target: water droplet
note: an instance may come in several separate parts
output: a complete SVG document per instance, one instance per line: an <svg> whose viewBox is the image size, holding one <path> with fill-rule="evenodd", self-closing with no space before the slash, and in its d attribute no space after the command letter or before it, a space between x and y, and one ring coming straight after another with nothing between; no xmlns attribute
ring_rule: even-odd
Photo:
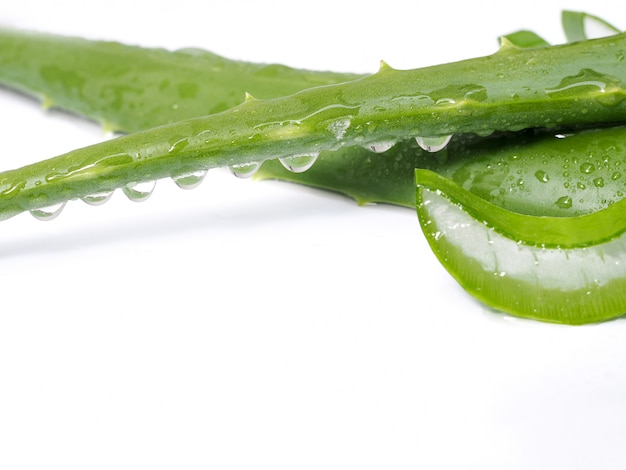
<svg viewBox="0 0 626 470"><path fill-rule="evenodd" d="M549 182L549 176L546 172L542 170L539 170L535 172L535 176L540 182L545 183Z"/></svg>
<svg viewBox="0 0 626 470"><path fill-rule="evenodd" d="M617 180L621 178L621 173L616 171L611 175L611 179L613 180Z"/></svg>
<svg viewBox="0 0 626 470"><path fill-rule="evenodd" d="M447 105L451 105L456 104L456 100L452 98L444 97L445 98L440 98L435 101L435 104L440 106Z"/></svg>
<svg viewBox="0 0 626 470"><path fill-rule="evenodd" d="M280 163L288 170L295 173L300 173L305 171L312 167L319 155L319 153L313 153L309 154L295 155L292 156L279 158Z"/></svg>
<svg viewBox="0 0 626 470"><path fill-rule="evenodd" d="M586 174L589 174L595 171L595 167L593 164L589 162L586 162L580 165L580 171Z"/></svg>
<svg viewBox="0 0 626 470"><path fill-rule="evenodd" d="M82 201L90 205L94 206L98 206L103 204L107 202L112 196L114 191L104 191L96 193L81 198Z"/></svg>
<svg viewBox="0 0 626 470"><path fill-rule="evenodd" d="M4 196L15 192L16 193L20 191L22 189L27 185L27 181L20 181L22 182L15 183L11 185L7 188L1 191L0 190L0 195ZM34 185L37 185L37 183L41 183L40 181L36 181Z"/></svg>
<svg viewBox="0 0 626 470"><path fill-rule="evenodd" d="M437 152L441 150L446 147L453 135L445 135L447 136L418 137L414 138L419 146L426 151L431 152Z"/></svg>
<svg viewBox="0 0 626 470"><path fill-rule="evenodd" d="M495 130L491 129L480 129L475 131L476 135L477 135L481 137L487 137L493 134Z"/></svg>
<svg viewBox="0 0 626 470"><path fill-rule="evenodd" d="M188 190L193 189L199 186L202 182L207 174L207 170L199 170L194 172L193 172L172 177L172 179L179 188Z"/></svg>
<svg viewBox="0 0 626 470"><path fill-rule="evenodd" d="M586 185L581 182L578 182L577 185L578 189L584 190L586 189Z"/></svg>
<svg viewBox="0 0 626 470"><path fill-rule="evenodd" d="M148 199L152 193L156 185L156 181L152 181L150 182L145 182L133 184L130 184L122 188L125 195L131 200L135 202L142 202Z"/></svg>
<svg viewBox="0 0 626 470"><path fill-rule="evenodd" d="M604 179L600 177L593 180L594 186L599 187L604 187Z"/></svg>
<svg viewBox="0 0 626 470"><path fill-rule="evenodd" d="M253 176L261 166L261 162L251 162L253 163L239 164L231 165L229 168L234 175L239 178L247 178Z"/></svg>
<svg viewBox="0 0 626 470"><path fill-rule="evenodd" d="M567 209L571 208L573 204L573 199L569 196L561 196L555 203L556 206L563 209Z"/></svg>
<svg viewBox="0 0 626 470"><path fill-rule="evenodd" d="M370 144L366 147L369 150L375 153L382 153L388 150L394 146L396 142L390 141L384 141L386 142L381 142Z"/></svg>
<svg viewBox="0 0 626 470"><path fill-rule="evenodd" d="M44 221L48 221L52 220L58 216L62 211L66 204L66 202L62 202L54 205L42 208L31 210L30 212L36 219Z"/></svg>
<svg viewBox="0 0 626 470"><path fill-rule="evenodd" d="M572 95L572 94L581 94L580 90L582 86L586 90L604 92L607 87L607 83L610 79L613 83L616 79L612 79L593 70L589 69L583 69L575 75L571 75L562 80L558 87L545 89L547 94L553 98Z"/></svg>

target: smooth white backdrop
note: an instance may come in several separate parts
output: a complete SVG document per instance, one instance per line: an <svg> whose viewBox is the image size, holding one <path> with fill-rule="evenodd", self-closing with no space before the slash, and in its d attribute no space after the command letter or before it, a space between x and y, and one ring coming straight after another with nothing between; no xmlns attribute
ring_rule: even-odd
<svg viewBox="0 0 626 470"><path fill-rule="evenodd" d="M412 210L381 205L360 207L344 197L284 183L241 181L224 171L212 171L198 189L183 192L168 181L159 182L150 200L134 204L118 193L102 208L72 201L54 222L39 222L26 213L0 224L0 469L326 469L623 469L626 465L626 322L622 319L597 326L564 327L514 319L489 310L466 295L433 258ZM522 28L532 29L553 42L561 42L560 9L585 9L626 28L626 11L621 2L406 2L399 0L365 3L320 0L306 4L285 1L177 2L19 1L0 8L0 25L166 48L201 47L231 58L320 69L373 73L382 58L396 68L413 68L495 52L497 36ZM102 132L94 123L56 111L42 111L36 101L0 88L1 168L11 168L104 139Z"/></svg>

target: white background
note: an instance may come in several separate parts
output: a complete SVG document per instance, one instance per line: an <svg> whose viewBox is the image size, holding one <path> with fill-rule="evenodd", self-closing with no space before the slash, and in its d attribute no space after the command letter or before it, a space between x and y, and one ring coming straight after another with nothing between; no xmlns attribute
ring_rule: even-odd
<svg viewBox="0 0 626 470"><path fill-rule="evenodd" d="M284 183L243 181L214 170L197 190L183 191L163 180L148 201L134 204L118 193L102 208L72 201L54 222L39 222L26 213L0 224L0 468L5 469L397 469L621 469L626 467L626 321L622 319L594 326L566 327L514 319L485 308L466 295L436 261L426 245L413 210L384 206L361 207L342 197ZM411 68L495 52L497 36L522 28L531 28L552 42L562 42L559 9L585 9L626 28L626 9L621 1L519 2L347 2L319 0L305 4L286 1L175 2L143 1L19 1L0 8L0 25L172 48L196 46L233 58L311 68L374 73L381 58L397 68ZM104 139L97 125L59 112L43 112L35 101L0 88L1 168L11 168Z"/></svg>

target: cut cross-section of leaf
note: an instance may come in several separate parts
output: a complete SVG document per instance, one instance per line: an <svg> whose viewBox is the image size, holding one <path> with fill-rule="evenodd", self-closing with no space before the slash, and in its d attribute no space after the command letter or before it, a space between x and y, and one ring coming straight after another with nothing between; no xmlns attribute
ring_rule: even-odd
<svg viewBox="0 0 626 470"><path fill-rule="evenodd" d="M416 173L417 193L417 210L422 229L436 256L453 277L471 294L491 307L517 316L558 323L581 324L603 321L621 316L626 312L626 199L594 213L575 217L544 217L519 214L492 204L462 188L452 181L431 171L417 169Z"/></svg>

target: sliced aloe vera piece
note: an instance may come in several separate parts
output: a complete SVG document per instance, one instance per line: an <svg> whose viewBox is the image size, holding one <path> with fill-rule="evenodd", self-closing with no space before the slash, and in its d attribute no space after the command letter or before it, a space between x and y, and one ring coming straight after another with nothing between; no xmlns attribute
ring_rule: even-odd
<svg viewBox="0 0 626 470"><path fill-rule="evenodd" d="M603 321L623 315L626 311L626 200L622 200L600 211L576 217L545 217L519 214L492 204L462 188L452 181L431 171L417 169L416 173L417 193L417 211L422 229L436 256L453 277L471 294L491 307L517 316L555 323L582 324Z"/></svg>

